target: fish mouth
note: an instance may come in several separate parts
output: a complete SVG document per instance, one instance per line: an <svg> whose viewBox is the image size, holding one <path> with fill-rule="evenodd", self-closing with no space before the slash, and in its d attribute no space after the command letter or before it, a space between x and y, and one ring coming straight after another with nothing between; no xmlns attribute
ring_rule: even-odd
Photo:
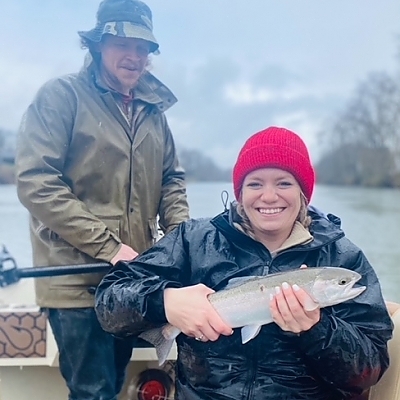
<svg viewBox="0 0 400 400"><path fill-rule="evenodd" d="M365 291L366 287L366 286L353 287L353 286L355 282L353 282L347 286L338 297L337 297L328 303L332 306L334 305L342 303L352 299L358 296L363 292Z"/></svg>
<svg viewBox="0 0 400 400"><path fill-rule="evenodd" d="M344 296L345 300L349 300L358 296L363 292L366 290L366 286L362 286L354 287L355 284L361 279L361 275L359 273L358 275L353 281L348 284L344 292Z"/></svg>
<svg viewBox="0 0 400 400"><path fill-rule="evenodd" d="M357 287L349 287L349 290L346 290L346 295L348 295L350 300L352 298L353 298L359 295L366 290L366 286L361 286Z"/></svg>
<svg viewBox="0 0 400 400"><path fill-rule="evenodd" d="M366 286L360 286L354 287L354 285L363 277L357 272L356 271L356 276L354 280L349 284L347 290L344 292L347 294L351 296L353 296L349 298L355 297L359 295L364 291L366 290Z"/></svg>

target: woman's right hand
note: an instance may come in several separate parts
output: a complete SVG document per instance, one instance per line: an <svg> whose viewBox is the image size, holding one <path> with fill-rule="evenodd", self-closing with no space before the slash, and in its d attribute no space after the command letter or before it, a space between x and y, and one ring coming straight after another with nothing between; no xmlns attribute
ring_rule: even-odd
<svg viewBox="0 0 400 400"><path fill-rule="evenodd" d="M231 335L233 332L232 328L225 324L209 301L207 296L215 291L202 284L181 288L168 288L164 290L164 303L165 311L168 322L179 329L188 336L196 338L204 342L209 340L216 341L221 334L227 336Z"/></svg>

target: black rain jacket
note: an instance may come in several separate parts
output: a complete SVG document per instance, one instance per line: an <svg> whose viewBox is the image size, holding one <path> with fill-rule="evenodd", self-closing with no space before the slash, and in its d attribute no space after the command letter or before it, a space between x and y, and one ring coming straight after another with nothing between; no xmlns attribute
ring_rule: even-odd
<svg viewBox="0 0 400 400"><path fill-rule="evenodd" d="M393 326L384 302L377 276L362 251L347 239L340 227L340 219L331 215L325 217L309 210L313 221L309 229L315 239L310 243L293 247L273 257L263 245L237 230L232 224L232 213L228 210L212 219L189 220L168 234L149 250L131 262L121 262L105 276L96 293L96 311L101 324L106 331L119 335L137 335L151 326L166 322L163 300L163 288L178 287L202 283L215 290L221 290L232 277L262 275L299 268L303 263L311 267L326 266L341 266L358 272L363 276L359 283L368 287L361 295L344 303L322 309L320 321L309 330L300 334L285 332L273 323L265 325L254 339L243 345L239 328L229 337L222 336L216 341L203 343L181 334L177 337L178 355L176 370L176 400L289 400L312 399L317 400L350 399L376 383L389 365L387 342L391 337Z"/></svg>

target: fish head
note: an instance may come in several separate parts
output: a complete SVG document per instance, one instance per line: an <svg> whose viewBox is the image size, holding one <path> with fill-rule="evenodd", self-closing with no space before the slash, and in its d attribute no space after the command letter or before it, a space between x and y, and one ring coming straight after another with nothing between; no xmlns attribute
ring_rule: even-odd
<svg viewBox="0 0 400 400"><path fill-rule="evenodd" d="M316 277L312 286L311 293L311 297L322 307L330 306L341 303L354 298L362 293L367 288L364 286L354 287L355 283L361 279L361 275L354 271L348 269L336 267L328 267L320 269L322 270Z"/></svg>

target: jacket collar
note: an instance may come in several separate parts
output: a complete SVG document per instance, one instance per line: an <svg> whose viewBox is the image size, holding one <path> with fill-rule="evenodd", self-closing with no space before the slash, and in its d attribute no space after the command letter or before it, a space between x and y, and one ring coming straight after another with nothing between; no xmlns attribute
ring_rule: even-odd
<svg viewBox="0 0 400 400"><path fill-rule="evenodd" d="M146 103L155 105L161 112L164 112L177 102L177 99L167 86L166 86L152 74L148 71L145 71L139 79L138 84L134 90L134 99L139 100ZM81 73L86 74L98 89L103 92L113 92L104 82L101 78L96 62L91 57L89 52L85 57L85 61Z"/></svg>
<svg viewBox="0 0 400 400"><path fill-rule="evenodd" d="M340 219L332 215L325 216L316 209L312 208L308 210L312 221L309 232L300 223L295 225L291 235L277 251L278 253L293 247L300 246L304 249L313 249L335 241L344 236L344 232L340 228ZM233 240L243 242L250 241L254 244L254 240L236 228L234 222L236 218L236 205L233 203L230 208L212 219L211 223L226 236Z"/></svg>
<svg viewBox="0 0 400 400"><path fill-rule="evenodd" d="M314 238L310 233L309 230L304 227L300 222L296 221L294 225L290 235L282 245L279 249L275 250L272 254L275 255L283 251L295 246L300 245L304 245L312 242Z"/></svg>

